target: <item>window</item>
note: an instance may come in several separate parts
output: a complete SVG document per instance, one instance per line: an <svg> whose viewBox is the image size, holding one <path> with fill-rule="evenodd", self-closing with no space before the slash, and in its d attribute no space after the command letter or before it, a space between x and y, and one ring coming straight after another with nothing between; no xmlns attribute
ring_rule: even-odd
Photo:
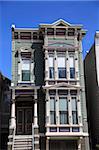
<svg viewBox="0 0 99 150"><path fill-rule="evenodd" d="M22 81L30 81L30 61L28 60L22 60Z"/></svg>
<svg viewBox="0 0 99 150"><path fill-rule="evenodd" d="M65 57L58 57L58 77L61 78L66 78L66 68Z"/></svg>
<svg viewBox="0 0 99 150"><path fill-rule="evenodd" d="M55 97L50 97L50 120L51 124L56 124L56 110Z"/></svg>
<svg viewBox="0 0 99 150"><path fill-rule="evenodd" d="M53 57L49 57L49 78L54 78L54 58Z"/></svg>
<svg viewBox="0 0 99 150"><path fill-rule="evenodd" d="M65 35L66 31L66 29L61 28L57 28L56 31L56 35Z"/></svg>
<svg viewBox="0 0 99 150"><path fill-rule="evenodd" d="M60 124L68 124L68 105L67 98L65 97L60 97L59 100L59 106L60 120Z"/></svg>
<svg viewBox="0 0 99 150"><path fill-rule="evenodd" d="M47 28L47 35L54 35L54 28Z"/></svg>
<svg viewBox="0 0 99 150"><path fill-rule="evenodd" d="M71 56L69 58L70 71L70 78L73 78L71 79L75 78L75 73L74 62L74 58L75 57Z"/></svg>
<svg viewBox="0 0 99 150"><path fill-rule="evenodd" d="M78 116L77 111L77 104L76 97L72 97L72 102L71 100L72 104L72 122L73 124L77 124L78 122L78 118L77 114Z"/></svg>
<svg viewBox="0 0 99 150"><path fill-rule="evenodd" d="M75 29L71 28L69 28L68 31L68 36L74 36L74 33Z"/></svg>
<svg viewBox="0 0 99 150"><path fill-rule="evenodd" d="M31 39L31 32L21 32L20 35L20 39L24 39L28 40Z"/></svg>

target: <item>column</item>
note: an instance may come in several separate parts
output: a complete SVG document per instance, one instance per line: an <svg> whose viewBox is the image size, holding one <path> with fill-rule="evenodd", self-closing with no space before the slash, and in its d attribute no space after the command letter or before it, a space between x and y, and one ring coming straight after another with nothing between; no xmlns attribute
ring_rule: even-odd
<svg viewBox="0 0 99 150"><path fill-rule="evenodd" d="M49 91L50 90L46 89L46 126L50 124L50 102ZM49 127L48 128L47 126L46 131L49 132Z"/></svg>
<svg viewBox="0 0 99 150"><path fill-rule="evenodd" d="M49 137L47 137L46 140L46 150L49 150Z"/></svg>
<svg viewBox="0 0 99 150"><path fill-rule="evenodd" d="M22 67L22 63L21 56L21 52L19 51L18 66L18 82L21 82L22 80L22 73L21 75Z"/></svg>
<svg viewBox="0 0 99 150"><path fill-rule="evenodd" d="M11 119L10 128L15 128L16 127L15 116L15 90L12 90L12 99L11 112Z"/></svg>
<svg viewBox="0 0 99 150"><path fill-rule="evenodd" d="M54 77L56 81L58 79L58 75L57 62L57 53L55 49L54 54L54 71L55 69Z"/></svg>
<svg viewBox="0 0 99 150"><path fill-rule="evenodd" d="M69 63L69 58L68 49L66 52L66 68L67 76L67 80L71 79L70 78L70 74Z"/></svg>
<svg viewBox="0 0 99 150"><path fill-rule="evenodd" d="M78 80L79 78L79 73L78 60L78 51L75 51L75 79Z"/></svg>
<svg viewBox="0 0 99 150"><path fill-rule="evenodd" d="M71 101L70 90L68 90L68 106L69 118L69 125L72 125L72 114ZM70 133L72 130L72 128L70 128Z"/></svg>
<svg viewBox="0 0 99 150"><path fill-rule="evenodd" d="M49 79L49 71L48 58L48 52L49 51L45 50L45 77L46 84L48 84L48 81L46 81L47 80Z"/></svg>
<svg viewBox="0 0 99 150"><path fill-rule="evenodd" d="M58 89L56 89L56 124L59 125L59 98L58 93Z"/></svg>
<svg viewBox="0 0 99 150"><path fill-rule="evenodd" d="M77 36L78 36L77 29L75 29L74 38L75 47L79 46L78 45Z"/></svg>
<svg viewBox="0 0 99 150"><path fill-rule="evenodd" d="M31 82L34 83L35 78L34 73L34 66L35 64L34 59L34 55L35 49L32 49L32 53L31 51L32 55L31 60L31 76L30 74L31 78Z"/></svg>
<svg viewBox="0 0 99 150"><path fill-rule="evenodd" d="M34 94L34 125L38 125L37 114L37 89L33 90L35 91Z"/></svg>

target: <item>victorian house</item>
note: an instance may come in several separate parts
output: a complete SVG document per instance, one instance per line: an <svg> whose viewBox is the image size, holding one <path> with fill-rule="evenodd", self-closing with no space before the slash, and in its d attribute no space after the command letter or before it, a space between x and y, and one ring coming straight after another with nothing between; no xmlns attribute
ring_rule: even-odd
<svg viewBox="0 0 99 150"><path fill-rule="evenodd" d="M38 150L89 150L89 142L88 131L87 118L86 107L85 90L83 69L82 50L82 38L86 35L86 30L82 29L82 25L77 25L71 24L61 19L51 24L40 24L38 28L17 28L14 26L12 26L12 81L11 85L12 93L11 118L9 128L9 136L8 149L21 150L29 149Z"/></svg>

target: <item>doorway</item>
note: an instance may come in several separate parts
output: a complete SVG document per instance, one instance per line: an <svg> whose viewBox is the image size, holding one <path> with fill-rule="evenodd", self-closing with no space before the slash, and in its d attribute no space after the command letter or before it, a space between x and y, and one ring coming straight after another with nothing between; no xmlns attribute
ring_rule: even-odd
<svg viewBox="0 0 99 150"><path fill-rule="evenodd" d="M17 110L17 131L16 129L18 135L19 134L28 134L26 135L31 134L32 134L32 115L33 117L32 112L32 107L18 107Z"/></svg>

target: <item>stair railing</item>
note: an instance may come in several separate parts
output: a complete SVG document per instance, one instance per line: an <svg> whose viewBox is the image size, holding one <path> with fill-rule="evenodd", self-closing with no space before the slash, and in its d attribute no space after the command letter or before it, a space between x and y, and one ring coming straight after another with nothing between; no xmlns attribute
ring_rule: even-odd
<svg viewBox="0 0 99 150"><path fill-rule="evenodd" d="M34 124L32 122L32 150L34 150Z"/></svg>

